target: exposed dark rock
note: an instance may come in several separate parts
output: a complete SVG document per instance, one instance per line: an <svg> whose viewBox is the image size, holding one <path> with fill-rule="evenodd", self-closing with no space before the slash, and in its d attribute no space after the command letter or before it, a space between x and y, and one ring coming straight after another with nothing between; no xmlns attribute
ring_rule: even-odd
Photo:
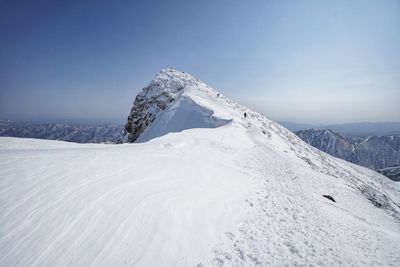
<svg viewBox="0 0 400 267"><path fill-rule="evenodd" d="M124 141L131 142L135 142L145 130L148 126L152 124L156 118L158 113L164 110L172 104L182 93L184 88L189 85L195 85L202 82L188 74L172 69L164 69L156 75L147 87L143 88L139 94L136 97L125 127L124 137Z"/></svg>
<svg viewBox="0 0 400 267"><path fill-rule="evenodd" d="M328 195L324 195L322 196L334 202L336 202L334 198L332 196Z"/></svg>
<svg viewBox="0 0 400 267"><path fill-rule="evenodd" d="M128 136L128 142L134 142L138 139L140 135L155 119L157 113L163 110L175 99L175 95L167 92L163 92L160 94L154 96L146 97L150 90L154 90L154 85L149 85L148 87L144 88L140 94L136 98L130 114L128 117L127 122L125 126L125 132ZM181 90L183 87L179 89L176 90Z"/></svg>

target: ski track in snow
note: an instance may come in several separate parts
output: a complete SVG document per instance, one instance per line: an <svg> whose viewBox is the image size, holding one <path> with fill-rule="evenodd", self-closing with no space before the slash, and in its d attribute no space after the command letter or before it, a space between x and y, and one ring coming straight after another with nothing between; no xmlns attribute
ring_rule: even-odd
<svg viewBox="0 0 400 267"><path fill-rule="evenodd" d="M175 130L188 129L177 133L169 133L145 143L116 145L77 144L53 141L11 138L0 138L0 266L328 266L398 266L400 259L400 186L377 173L331 157L309 146L283 127L232 101L203 84L197 88L187 87L181 97L188 97L201 107L200 114L231 122L215 129L183 128L177 123ZM165 114L181 117L179 107L172 111L166 109ZM168 131L168 119L159 127L164 135ZM323 193L335 197L336 203L324 198ZM155 136L162 132L152 131ZM248 119L242 118L245 111Z"/></svg>

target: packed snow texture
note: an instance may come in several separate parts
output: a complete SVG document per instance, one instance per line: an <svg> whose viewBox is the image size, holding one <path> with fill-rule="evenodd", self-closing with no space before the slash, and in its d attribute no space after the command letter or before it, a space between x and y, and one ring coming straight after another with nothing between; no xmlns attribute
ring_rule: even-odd
<svg viewBox="0 0 400 267"><path fill-rule="evenodd" d="M286 265L343 266L397 266L400 261L400 185L375 172L332 157L308 145L280 125L234 102L205 85L183 86L181 95L157 116L149 128L143 132L143 139L159 136L146 142L120 145L78 144L55 141L0 137L0 266L278 266ZM183 127L178 121L190 119L172 112L176 108L191 112L202 118L196 126L213 124L216 128ZM167 128L184 131L164 134ZM169 69L178 81L180 72ZM331 195L336 203L322 196ZM203 120L206 116L213 122Z"/></svg>

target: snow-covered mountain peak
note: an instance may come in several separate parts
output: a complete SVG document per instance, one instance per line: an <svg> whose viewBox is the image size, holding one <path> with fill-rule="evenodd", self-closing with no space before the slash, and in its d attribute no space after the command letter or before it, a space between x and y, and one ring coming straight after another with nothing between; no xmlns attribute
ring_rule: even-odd
<svg viewBox="0 0 400 267"><path fill-rule="evenodd" d="M125 127L125 137L127 142L145 142L168 134L196 128L222 128L217 131L209 132L198 129L191 132L180 133L176 138L191 138L191 133L200 131L206 136L212 136L227 132L231 135L232 133L240 139L238 147L255 147L260 148L260 153L267 153L268 157L276 153L292 162L299 162L320 175L327 175L345 181L354 189L358 191L376 206L384 209L396 219L400 221L400 206L396 203L397 195L389 193L392 189L386 191L379 187L389 182L384 177L372 175L372 180L354 171L354 167L347 164L340 164L320 151L311 147L294 134L277 123L268 119L262 115L239 104L224 96L202 82L188 74L171 69L167 69L159 72L148 86L144 88L137 96ZM327 131L322 133L329 139L338 139L334 132ZM227 138L223 134L220 140Z"/></svg>
<svg viewBox="0 0 400 267"><path fill-rule="evenodd" d="M142 89L136 97L125 127L124 141L132 142L143 141L147 141L151 139L165 134L169 132L175 132L191 128L214 128L226 124L228 120L221 120L213 116L213 110L197 103L193 99L200 96L214 98L220 95L216 91L198 79L187 73L170 68L164 69L157 73L148 86ZM158 117L158 124L153 123Z"/></svg>
<svg viewBox="0 0 400 267"><path fill-rule="evenodd" d="M158 73L155 76L148 86L147 96L157 95L161 93L166 92L173 94L177 93L183 89L187 86L205 86L205 84L191 75L185 72L179 71L172 68L166 68L168 69L163 69Z"/></svg>

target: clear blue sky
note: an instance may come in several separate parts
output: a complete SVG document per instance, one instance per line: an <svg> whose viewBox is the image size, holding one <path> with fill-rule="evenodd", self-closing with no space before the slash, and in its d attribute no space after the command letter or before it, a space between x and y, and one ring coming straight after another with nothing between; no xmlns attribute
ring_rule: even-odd
<svg viewBox="0 0 400 267"><path fill-rule="evenodd" d="M135 96L142 87L146 86L156 72L163 68L170 67L189 72L228 96L274 119L307 122L400 121L400 0L320 1L136 1L9 1L0 2L0 118L23 119L80 119L125 122Z"/></svg>

